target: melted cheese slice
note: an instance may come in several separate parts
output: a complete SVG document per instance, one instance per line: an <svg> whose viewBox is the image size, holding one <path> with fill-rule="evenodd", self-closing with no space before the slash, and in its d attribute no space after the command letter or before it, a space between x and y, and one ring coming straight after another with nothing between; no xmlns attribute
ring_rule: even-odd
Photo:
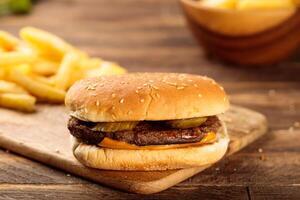
<svg viewBox="0 0 300 200"><path fill-rule="evenodd" d="M139 146L120 141L114 140L106 137L97 145L103 148L118 149L122 149L141 150L161 150L168 149L181 148L195 146L212 143L216 141L216 134L213 132L209 132L200 142L183 144L160 145L159 145Z"/></svg>

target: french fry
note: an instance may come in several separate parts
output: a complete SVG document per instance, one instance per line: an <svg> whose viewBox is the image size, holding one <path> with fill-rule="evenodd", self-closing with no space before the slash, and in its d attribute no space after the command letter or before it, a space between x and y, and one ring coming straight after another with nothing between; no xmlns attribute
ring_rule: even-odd
<svg viewBox="0 0 300 200"><path fill-rule="evenodd" d="M0 47L1 47L7 51L11 51L14 50L17 46L19 42L19 40L17 38L10 34L4 31L0 31Z"/></svg>
<svg viewBox="0 0 300 200"><path fill-rule="evenodd" d="M2 67L0 67L0 79L5 79L6 75L6 69Z"/></svg>
<svg viewBox="0 0 300 200"><path fill-rule="evenodd" d="M23 94L28 94L28 92L23 88L16 84L12 82L1 80L0 81L0 94L4 93L8 93Z"/></svg>
<svg viewBox="0 0 300 200"><path fill-rule="evenodd" d="M7 108L21 110L21 111L32 112L35 110L35 104L36 100L34 97L27 94L17 94L7 93L4 93L0 94L0 106Z"/></svg>
<svg viewBox="0 0 300 200"><path fill-rule="evenodd" d="M30 74L30 77L37 81L53 87L55 86L55 83L53 79L46 77L35 74Z"/></svg>
<svg viewBox="0 0 300 200"><path fill-rule="evenodd" d="M20 34L21 40L6 32L0 30L0 106L25 111L33 111L36 100L44 101L52 103L63 103L67 89L76 81L83 78L96 76L118 74L122 74L127 71L115 63L103 61L102 59L90 57L87 53L74 47L62 39L46 31L31 27L26 27L20 30Z"/></svg>
<svg viewBox="0 0 300 200"><path fill-rule="evenodd" d="M17 52L5 52L0 54L0 67L5 67L9 66L22 64L27 63L31 63L35 60L35 56L28 54Z"/></svg>
<svg viewBox="0 0 300 200"><path fill-rule="evenodd" d="M20 30L20 37L35 49L42 55L44 55L55 60L59 61L63 58L66 53L72 51L73 47L69 44L60 38L50 33L36 28L30 27L25 27Z"/></svg>
<svg viewBox="0 0 300 200"><path fill-rule="evenodd" d="M67 53L69 54L66 54L60 66L56 75L56 82L55 87L60 89L65 90L69 87L71 79L72 73L75 69L77 65L78 61L78 57L77 54L71 53Z"/></svg>
<svg viewBox="0 0 300 200"><path fill-rule="evenodd" d="M88 70L86 71L84 76L85 78L99 76L104 75L108 75L123 74L127 72L124 68L120 67L118 64L110 62L104 61L103 61L100 67L93 69Z"/></svg>
<svg viewBox="0 0 300 200"><path fill-rule="evenodd" d="M294 8L295 6L295 2L294 4L293 0L240 0L237 5L237 9L240 10L248 10L267 9L277 9Z"/></svg>
<svg viewBox="0 0 300 200"><path fill-rule="evenodd" d="M102 60L99 58L88 58L84 59L80 59L79 63L79 67L82 69L86 70L89 69L93 69L97 68L101 66Z"/></svg>
<svg viewBox="0 0 300 200"><path fill-rule="evenodd" d="M37 74L40 75L45 76L49 76L54 75L57 71L59 67L59 63L54 61L49 60L42 58L39 57L32 65L32 72Z"/></svg>
<svg viewBox="0 0 300 200"><path fill-rule="evenodd" d="M217 8L234 9L236 6L238 0L202 0L204 1L200 1L203 6Z"/></svg>
<svg viewBox="0 0 300 200"><path fill-rule="evenodd" d="M23 41L20 41L19 45L16 47L15 51L18 52L26 54L31 54L36 56L36 57L38 56L36 51L33 49Z"/></svg>
<svg viewBox="0 0 300 200"><path fill-rule="evenodd" d="M9 68L9 71L13 69L17 69L18 71L23 73L24 74L30 74L32 72L31 65L27 64L18 64L20 65L16 65Z"/></svg>
<svg viewBox="0 0 300 200"><path fill-rule="evenodd" d="M24 74L16 69L15 69L10 71L9 75L9 79L19 85L26 89L27 91L36 97L40 100L55 103L60 103L64 102L65 92L65 91L52 87L46 84L33 79L29 76Z"/></svg>

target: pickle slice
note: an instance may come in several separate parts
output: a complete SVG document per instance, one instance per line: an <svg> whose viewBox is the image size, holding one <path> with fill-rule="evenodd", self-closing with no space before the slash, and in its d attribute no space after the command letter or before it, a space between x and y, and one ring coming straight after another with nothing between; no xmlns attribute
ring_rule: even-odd
<svg viewBox="0 0 300 200"><path fill-rule="evenodd" d="M114 132L118 131L133 130L134 128L138 123L139 122L98 122L92 129L92 130L104 132Z"/></svg>
<svg viewBox="0 0 300 200"><path fill-rule="evenodd" d="M206 117L201 117L197 118L183 119L176 120L173 120L167 121L167 124L173 128L178 128L182 129L195 127L199 126L204 123L207 119Z"/></svg>

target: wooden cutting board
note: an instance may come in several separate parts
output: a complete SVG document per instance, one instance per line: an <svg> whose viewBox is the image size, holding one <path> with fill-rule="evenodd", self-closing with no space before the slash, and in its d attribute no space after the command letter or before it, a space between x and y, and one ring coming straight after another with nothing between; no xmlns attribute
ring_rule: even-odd
<svg viewBox="0 0 300 200"><path fill-rule="evenodd" d="M0 146L29 158L39 161L43 163L63 170L70 173L116 188L135 193L149 194L159 192L168 188L200 172L210 166L177 170L150 172L136 172L110 171L98 170L85 167L78 162L73 156L71 150L70 136L66 126L68 116L64 107L60 106L43 105L38 107L38 112L31 114L25 114L0 108ZM221 116L227 123L229 133L231 140L227 156L239 150L255 140L265 133L267 129L267 125L266 118L261 114L244 108L233 106L227 113Z"/></svg>

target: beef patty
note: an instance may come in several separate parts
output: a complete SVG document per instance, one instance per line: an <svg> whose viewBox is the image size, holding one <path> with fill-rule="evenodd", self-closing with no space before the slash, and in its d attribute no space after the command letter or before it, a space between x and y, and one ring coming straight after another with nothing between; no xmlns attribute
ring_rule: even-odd
<svg viewBox="0 0 300 200"><path fill-rule="evenodd" d="M96 123L83 121L78 119L74 117L71 117L68 124L68 128L71 134L82 142L88 144L97 144L101 142L105 137L115 140L121 141L140 146L153 145L177 144L192 143L201 141L201 139L205 137L208 132L217 132L221 125L219 120L216 116L212 116L207 118L206 122L198 127L189 128L185 129L177 129L171 128L162 121L140 121L137 125L133 130L112 132L104 132L92 130Z"/></svg>

